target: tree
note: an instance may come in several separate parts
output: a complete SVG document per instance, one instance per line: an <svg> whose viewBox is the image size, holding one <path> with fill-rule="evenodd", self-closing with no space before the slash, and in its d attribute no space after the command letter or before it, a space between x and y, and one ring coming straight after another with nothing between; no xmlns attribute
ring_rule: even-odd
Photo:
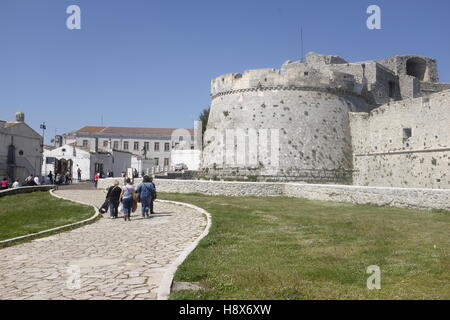
<svg viewBox="0 0 450 320"><path fill-rule="evenodd" d="M202 122L202 134L203 136L206 130L209 116L210 111L210 107L209 107L205 109L204 109L199 116L199 118L198 120Z"/></svg>

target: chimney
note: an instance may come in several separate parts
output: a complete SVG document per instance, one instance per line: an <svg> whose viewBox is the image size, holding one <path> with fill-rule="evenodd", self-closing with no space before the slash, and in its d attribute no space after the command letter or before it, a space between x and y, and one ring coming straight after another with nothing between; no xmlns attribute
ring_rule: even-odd
<svg viewBox="0 0 450 320"><path fill-rule="evenodd" d="M25 122L25 116L23 112L17 112L16 115L16 122L23 122L21 123Z"/></svg>

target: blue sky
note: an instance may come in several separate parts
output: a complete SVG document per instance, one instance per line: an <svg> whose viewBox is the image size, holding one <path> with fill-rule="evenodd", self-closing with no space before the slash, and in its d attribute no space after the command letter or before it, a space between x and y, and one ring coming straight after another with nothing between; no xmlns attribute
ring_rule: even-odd
<svg viewBox="0 0 450 320"><path fill-rule="evenodd" d="M15 111L25 111L27 122L36 130L44 120L48 127L46 137L80 128L85 125L100 125L103 114L103 124L110 126L167 127L192 127L201 110L209 106L210 79L223 74L257 68L278 68L285 60L298 60L300 56L300 25L304 28L305 51L339 55L349 61L372 60L400 54L418 54L438 59L441 81L450 83L450 0L397 0L393 1L337 0L271 0L222 0L160 1L138 0L0 0L0 39L2 46L0 52L0 120L13 120ZM368 30L366 26L366 8L372 4L380 5L382 12L382 30ZM82 30L68 30L66 26L66 8L73 4L79 5L82 13Z"/></svg>

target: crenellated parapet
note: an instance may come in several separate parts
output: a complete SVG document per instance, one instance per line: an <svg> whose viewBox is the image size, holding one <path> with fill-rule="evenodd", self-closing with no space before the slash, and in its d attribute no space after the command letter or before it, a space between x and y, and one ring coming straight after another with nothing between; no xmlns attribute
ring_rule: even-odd
<svg viewBox="0 0 450 320"><path fill-rule="evenodd" d="M279 70L275 69L264 69L250 70L246 71L242 74L233 73L220 76L211 81L211 95L213 99L220 95L251 91L284 90L305 90L310 91L315 90L323 92L327 91L334 92L339 92L343 94L349 94L358 93L354 91L356 82L354 75L328 69L322 70L315 68L305 63L293 62L287 61Z"/></svg>

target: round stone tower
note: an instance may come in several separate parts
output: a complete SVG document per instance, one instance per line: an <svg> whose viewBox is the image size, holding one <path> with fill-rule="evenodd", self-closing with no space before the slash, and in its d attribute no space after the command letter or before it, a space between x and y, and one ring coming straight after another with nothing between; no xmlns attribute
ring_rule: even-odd
<svg viewBox="0 0 450 320"><path fill-rule="evenodd" d="M253 176L263 180L339 181L351 175L352 164L351 140L348 113L365 109L367 104L356 88L354 76L329 69L326 62L317 60L325 56L313 56L309 63L293 62L286 62L280 70L272 69L251 70L240 74L227 74L212 80L211 87L212 103L204 143L202 166L206 175L221 177L246 177Z"/></svg>

